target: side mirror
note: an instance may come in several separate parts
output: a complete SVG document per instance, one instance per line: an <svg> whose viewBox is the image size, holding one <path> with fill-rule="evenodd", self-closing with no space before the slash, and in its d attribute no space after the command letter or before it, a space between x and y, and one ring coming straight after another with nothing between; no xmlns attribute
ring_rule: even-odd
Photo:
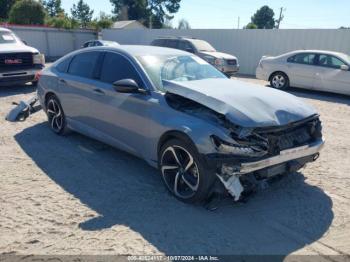
<svg viewBox="0 0 350 262"><path fill-rule="evenodd" d="M186 48L186 52L192 53L196 53L195 52L192 48Z"/></svg>
<svg viewBox="0 0 350 262"><path fill-rule="evenodd" d="M138 84L132 79L123 79L121 80L115 81L113 84L115 90L120 93L143 93L146 91L144 90L139 88Z"/></svg>
<svg viewBox="0 0 350 262"><path fill-rule="evenodd" d="M340 69L344 71L349 71L350 67L347 65L342 65L341 64Z"/></svg>
<svg viewBox="0 0 350 262"><path fill-rule="evenodd" d="M26 45L28 45L28 43L24 40L21 39L22 42Z"/></svg>

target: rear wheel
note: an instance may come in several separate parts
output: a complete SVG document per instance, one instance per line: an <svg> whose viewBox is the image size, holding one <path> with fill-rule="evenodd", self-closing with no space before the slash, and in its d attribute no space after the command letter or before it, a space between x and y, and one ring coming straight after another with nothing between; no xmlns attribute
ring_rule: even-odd
<svg viewBox="0 0 350 262"><path fill-rule="evenodd" d="M59 101L55 95L52 95L48 97L46 105L46 112L51 130L57 134L61 135L65 134L67 129L66 126L66 121L64 113L61 105Z"/></svg>
<svg viewBox="0 0 350 262"><path fill-rule="evenodd" d="M288 77L285 73L281 72L277 72L273 74L270 79L270 85L274 88L282 90L288 88L289 86L289 81Z"/></svg>
<svg viewBox="0 0 350 262"><path fill-rule="evenodd" d="M210 172L205 166L194 145L190 143L177 139L171 139L162 146L160 154L159 165L165 185L172 194L183 202L192 203L198 203L207 199L209 195L211 185L212 185L215 179L215 174Z"/></svg>

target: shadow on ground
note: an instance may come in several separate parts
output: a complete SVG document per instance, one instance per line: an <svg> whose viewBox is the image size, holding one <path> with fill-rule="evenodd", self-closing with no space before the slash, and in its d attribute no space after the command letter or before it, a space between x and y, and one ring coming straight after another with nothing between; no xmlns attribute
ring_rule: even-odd
<svg viewBox="0 0 350 262"><path fill-rule="evenodd" d="M302 89L298 88L290 88L286 91L296 96L304 98L318 100L328 102L336 103L340 103L348 105L350 105L350 96L343 95L319 91Z"/></svg>
<svg viewBox="0 0 350 262"><path fill-rule="evenodd" d="M210 212L202 207L183 204L168 194L163 185L158 171L150 167L143 161L91 139L75 134L64 137L57 136L50 131L45 122L26 129L15 136L16 140L30 158L32 158L41 170L66 191L101 215L86 221L79 225L81 229L88 231L107 229L115 225L124 225L137 232L160 251L166 254L210 254L214 255L237 254L273 254L286 255L318 240L329 228L333 220L332 201L320 188L309 185L301 173L289 175L266 190L257 194L244 204L233 204L231 199L224 200L217 212Z"/></svg>
<svg viewBox="0 0 350 262"><path fill-rule="evenodd" d="M25 94L31 93L36 91L36 86L34 86L30 84L25 84L27 85L21 85L5 86L1 86L0 84L0 97L5 97L12 96L16 95Z"/></svg>

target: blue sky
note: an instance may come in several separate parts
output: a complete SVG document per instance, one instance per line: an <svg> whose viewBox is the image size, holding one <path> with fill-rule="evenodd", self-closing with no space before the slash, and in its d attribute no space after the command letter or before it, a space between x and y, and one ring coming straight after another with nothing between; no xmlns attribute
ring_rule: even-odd
<svg viewBox="0 0 350 262"><path fill-rule="evenodd" d="M180 10L175 16L172 23L176 26L181 18L188 20L192 28L237 28L238 24L238 17L240 17L240 27L244 26L250 21L250 17L254 14L257 9L266 4L270 6L275 12L275 17L277 18L280 6L286 8L285 12L285 16L280 28L338 28L342 26L350 27L350 0L215 0L182 0ZM85 0L95 11L96 16L101 10L107 13L111 13L112 6L109 0ZM68 13L73 3L78 0L61 0L64 8Z"/></svg>

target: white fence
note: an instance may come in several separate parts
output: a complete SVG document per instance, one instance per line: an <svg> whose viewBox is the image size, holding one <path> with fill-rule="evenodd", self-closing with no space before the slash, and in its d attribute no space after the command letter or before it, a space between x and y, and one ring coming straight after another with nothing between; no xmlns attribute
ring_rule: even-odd
<svg viewBox="0 0 350 262"><path fill-rule="evenodd" d="M48 59L52 59L63 56L68 53L77 49L85 42L92 39L96 39L96 33L92 31L84 30L68 30L51 28L41 27L14 26L13 26L7 27L17 34L21 39L25 41L31 46L37 48L41 52L45 54Z"/></svg>
<svg viewBox="0 0 350 262"><path fill-rule="evenodd" d="M110 29L102 31L102 37L106 40L114 40L122 44L149 44L154 39L161 36L180 36L193 37L206 40L212 44L217 50L232 54L238 57L241 68L240 73L247 74L255 74L255 70L260 58L264 55L278 55L290 51L300 49L322 49L342 52L350 54L350 30L324 29L310 29L301 30L297 29L263 30L242 30L204 29L182 30L123 30Z"/></svg>

